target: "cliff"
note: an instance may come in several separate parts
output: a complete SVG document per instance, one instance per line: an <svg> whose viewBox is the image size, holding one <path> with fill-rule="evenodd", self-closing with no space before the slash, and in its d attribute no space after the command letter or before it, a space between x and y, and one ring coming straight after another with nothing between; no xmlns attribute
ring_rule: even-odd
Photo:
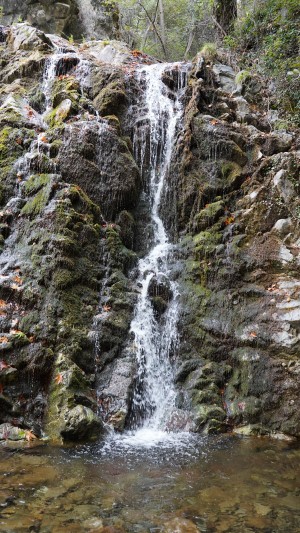
<svg viewBox="0 0 300 533"><path fill-rule="evenodd" d="M47 34L23 22L2 29L0 112L1 195L0 318L1 323L0 420L1 438L31 438L31 434L68 439L96 438L105 431L106 421L120 431L129 423L136 368L132 339L128 336L138 292L135 265L151 241L147 227L149 216L142 179L132 148L133 123L141 91L134 72L139 64L153 61L115 41L89 41L77 47L64 39ZM184 100L184 123L179 130L161 211L177 250L172 274L180 286L180 340L176 363L179 412L190 413L184 427L208 433L233 429L242 433L299 435L299 325L300 321L299 276L299 140L295 133L275 131L264 100L264 80L255 77L236 84L235 71L220 57L213 61L199 55L192 64ZM162 317L169 297L167 288L157 283L153 296L158 320ZM165 85L172 91L181 66L172 66L165 76ZM53 18L45 31L67 32ZM23 4L29 21L37 4ZM74 3L65 3L65 13L71 16Z"/></svg>
<svg viewBox="0 0 300 533"><path fill-rule="evenodd" d="M118 22L118 14L116 10L107 6L102 2L95 0L63 0L62 2L55 0L43 0L37 1L25 0L21 2L18 0L2 0L0 4L2 8L2 23L8 25L25 21L31 25L47 33L53 33L74 39L90 38L105 39L111 38L117 34Z"/></svg>

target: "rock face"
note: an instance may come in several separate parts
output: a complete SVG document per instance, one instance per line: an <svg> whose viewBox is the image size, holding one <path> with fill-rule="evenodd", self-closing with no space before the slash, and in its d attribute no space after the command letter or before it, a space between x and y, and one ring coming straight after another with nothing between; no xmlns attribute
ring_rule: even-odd
<svg viewBox="0 0 300 533"><path fill-rule="evenodd" d="M24 22L4 29L0 79L0 155L1 159L0 194L0 324L0 438L23 439L46 432L51 438L71 440L94 439L104 433L106 421L122 432L128 419L136 369L133 341L128 334L139 287L134 282L138 255L146 251L148 212L144 202L140 173L133 158L127 109L132 108L139 92L133 73L137 62L147 59L134 55L120 42L92 41L76 47L64 39L46 34ZM299 436L299 371L300 319L299 142L295 134L274 132L265 111L254 105L251 85L236 87L233 69L220 63L213 65L198 56L193 64L185 100L184 125L180 129L161 210L177 249L178 263L172 267L181 289L180 345L176 371L179 409L191 412L191 427L198 432L226 431L234 427L243 434L279 432ZM174 295L165 279L154 277L148 292L159 320ZM23 3L27 14L37 9L37 3ZM167 74L165 82L168 88L173 81ZM45 13L51 4L42 2ZM73 10L72 1L63 4ZM16 2L7 2L12 10Z"/></svg>
<svg viewBox="0 0 300 533"><path fill-rule="evenodd" d="M281 432L299 436L300 425L299 418L299 294L300 243L299 238L299 154L296 136L288 133L273 133L265 112L243 98L234 83L234 73L226 66L206 64L199 57L192 72L185 118L185 132L179 139L176 158L165 201L170 230L178 237L182 260L182 288L181 357L183 361L177 378L183 389L184 405L193 406L197 429L209 432L233 426L248 427L252 433Z"/></svg>
<svg viewBox="0 0 300 533"><path fill-rule="evenodd" d="M1 330L0 382L1 422L40 434L43 427L52 438L78 439L93 438L103 432L103 423L97 415L98 408L95 390L95 335L98 336L99 296L104 278L112 293L106 309L116 299L119 303L111 313L104 311L106 321L99 343L106 346L108 353L119 346L129 326L132 296L126 296L127 274L136 261L136 255L122 243L122 234L127 235L134 220L127 210L135 207L140 189L140 176L126 140L122 135L119 119L111 113L122 114L121 106L116 106L115 94L122 89L124 102L124 72L119 65L108 72L108 66L95 58L95 42L91 55L87 44L81 54L64 39L59 41L63 54L54 55L57 40L22 22L9 28L2 55L0 108L1 198L1 227L0 286ZM122 54L109 44L109 53L119 57L118 64L132 55L121 46ZM115 83L113 92L102 93L110 83ZM106 45L98 43L98 48L103 52ZM102 112L102 118L96 113L97 105ZM115 329L115 344L112 340L112 333Z"/></svg>
<svg viewBox="0 0 300 533"><path fill-rule="evenodd" d="M94 0L42 0L33 2L30 0L4 0L0 3L3 9L2 23L7 25L25 21L47 33L54 33L59 35L70 36L76 39L82 39L82 37L104 39L110 38L117 33L118 23L118 15L116 11L108 7L104 7L101 2Z"/></svg>

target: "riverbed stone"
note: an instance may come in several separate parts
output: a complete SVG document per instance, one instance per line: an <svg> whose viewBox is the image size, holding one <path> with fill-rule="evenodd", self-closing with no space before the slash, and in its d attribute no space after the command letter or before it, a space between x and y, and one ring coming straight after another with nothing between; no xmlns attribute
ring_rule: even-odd
<svg viewBox="0 0 300 533"><path fill-rule="evenodd" d="M175 531L179 533L196 533L200 531L194 523L190 520L182 518L175 518L164 524L163 529L164 533L174 533Z"/></svg>

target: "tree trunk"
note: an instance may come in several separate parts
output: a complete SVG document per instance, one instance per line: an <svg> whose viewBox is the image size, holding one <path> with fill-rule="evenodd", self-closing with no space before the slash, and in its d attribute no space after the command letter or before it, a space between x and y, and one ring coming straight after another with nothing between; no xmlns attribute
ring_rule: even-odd
<svg viewBox="0 0 300 533"><path fill-rule="evenodd" d="M215 0L214 8L214 12L215 18L217 22L226 35L232 28L235 20L237 16L237 0Z"/></svg>
<svg viewBox="0 0 300 533"><path fill-rule="evenodd" d="M166 36L165 20L164 15L164 9L163 0L159 0L159 5L158 3L159 11L159 19L160 33L162 41L164 45L164 49L166 50L167 53Z"/></svg>

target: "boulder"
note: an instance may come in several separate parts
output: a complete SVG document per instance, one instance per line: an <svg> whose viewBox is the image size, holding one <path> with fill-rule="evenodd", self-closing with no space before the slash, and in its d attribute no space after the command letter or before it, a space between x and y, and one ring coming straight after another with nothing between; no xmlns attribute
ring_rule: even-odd
<svg viewBox="0 0 300 533"><path fill-rule="evenodd" d="M61 428L60 431L61 436L66 440L76 441L85 440L91 440L96 439L105 433L104 425L98 416L89 408L82 405L78 405L66 412L64 418L64 423Z"/></svg>

